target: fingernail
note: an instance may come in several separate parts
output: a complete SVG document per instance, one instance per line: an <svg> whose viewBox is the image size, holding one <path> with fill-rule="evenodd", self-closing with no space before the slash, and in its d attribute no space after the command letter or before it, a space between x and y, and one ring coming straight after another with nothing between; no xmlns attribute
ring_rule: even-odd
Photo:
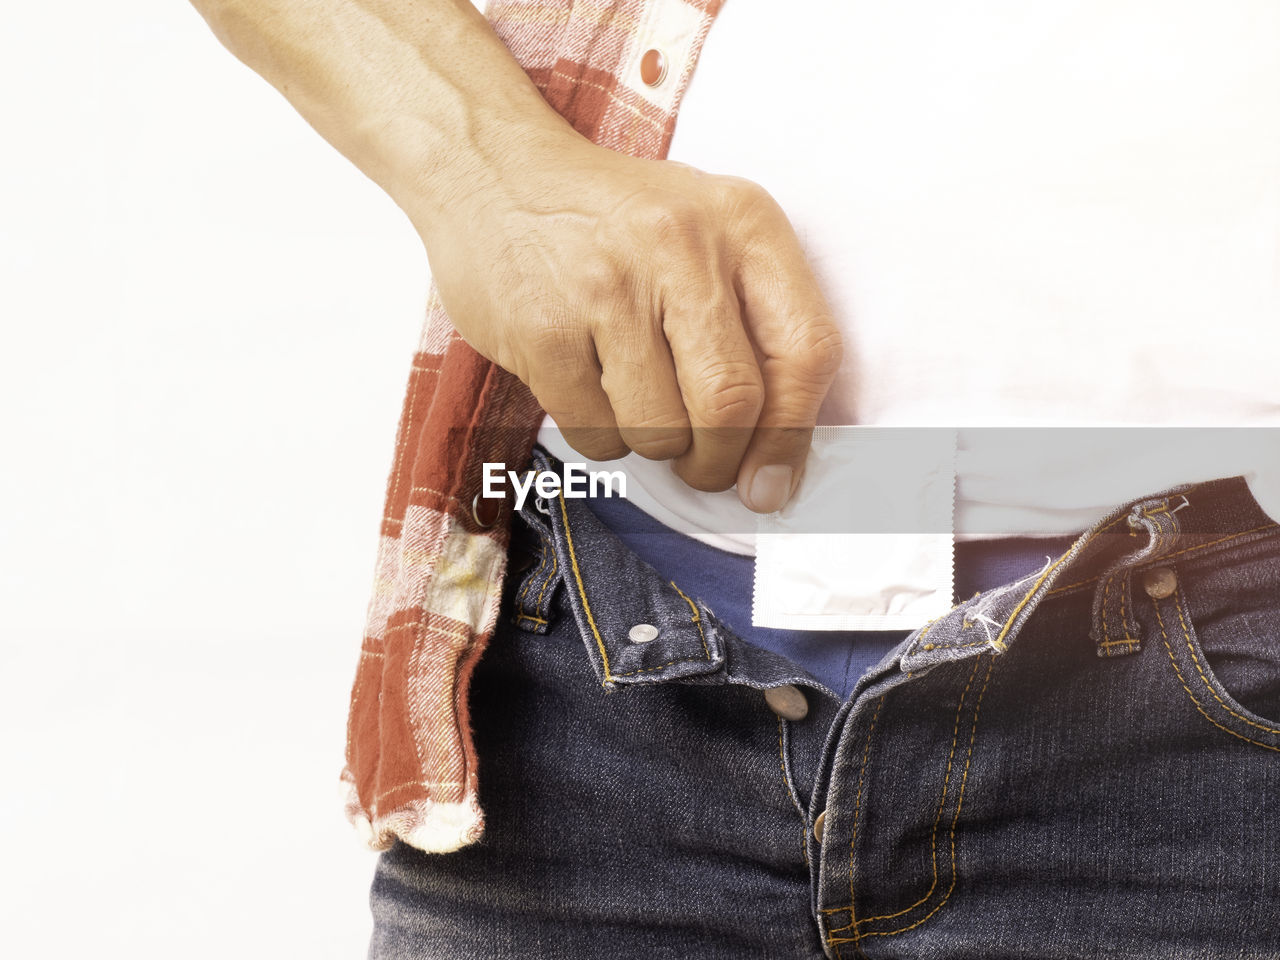
<svg viewBox="0 0 1280 960"><path fill-rule="evenodd" d="M769 513L781 509L785 504L790 496L793 473L792 467L785 465L767 465L757 469L750 482L747 494L748 506L756 512Z"/></svg>

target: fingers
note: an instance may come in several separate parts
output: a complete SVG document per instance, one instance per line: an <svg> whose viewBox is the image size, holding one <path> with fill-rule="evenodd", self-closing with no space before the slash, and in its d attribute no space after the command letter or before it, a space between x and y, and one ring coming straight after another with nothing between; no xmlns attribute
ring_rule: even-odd
<svg viewBox="0 0 1280 960"><path fill-rule="evenodd" d="M701 490L716 491L728 489L735 481L764 402L764 385L755 352L744 328L736 295L728 282L701 290L693 289L665 306L663 326L674 359L677 379L691 428L691 447L674 461L675 471L687 484Z"/></svg>
<svg viewBox="0 0 1280 960"><path fill-rule="evenodd" d="M739 273L745 324L761 357L764 397L756 428L737 472L737 489L742 502L756 512L771 512L785 505L797 488L819 411L839 367L842 355L842 337L790 225L778 232L766 256L759 253L744 258Z"/></svg>
<svg viewBox="0 0 1280 960"><path fill-rule="evenodd" d="M757 513L782 508L798 486L814 425L842 358L841 337L802 248L784 213L764 190L744 180L696 175L696 191L636 192L604 232L598 225L588 245L565 259L567 273L549 285L550 314L561 319L518 325L514 342L532 391L575 449L591 460L613 460L632 450L650 459L671 459L676 473L693 488L715 492L736 485L742 502ZM683 182L690 177L665 166L661 171ZM522 310L531 307L526 291L520 298Z"/></svg>
<svg viewBox="0 0 1280 960"><path fill-rule="evenodd" d="M689 449L691 441L690 424L677 378L676 367L658 317L619 320L597 331L595 342L603 373L601 385L611 407L621 441L634 452L649 459L668 460L679 456Z"/></svg>
<svg viewBox="0 0 1280 960"><path fill-rule="evenodd" d="M589 460L606 461L624 456L630 450L620 435L609 397L602 386L602 370L590 338L584 333L574 333L569 325L545 324L535 339L531 353L537 358L530 372L529 386L545 412L551 415L568 444Z"/></svg>

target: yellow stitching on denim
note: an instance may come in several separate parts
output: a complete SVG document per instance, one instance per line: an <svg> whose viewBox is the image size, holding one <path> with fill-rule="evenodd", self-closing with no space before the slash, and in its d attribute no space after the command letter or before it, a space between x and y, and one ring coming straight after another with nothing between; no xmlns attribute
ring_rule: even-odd
<svg viewBox="0 0 1280 960"><path fill-rule="evenodd" d="M1200 659L1193 646L1191 635L1187 620L1184 616L1181 598L1182 594L1180 589L1175 595L1175 608L1178 614L1187 647L1201 680L1217 702L1230 714L1250 726L1275 734L1280 734L1280 727L1254 721L1240 714L1224 702L1210 683L1202 668Z"/></svg>
<svg viewBox="0 0 1280 960"><path fill-rule="evenodd" d="M1129 591L1128 582L1122 582L1120 588L1120 612L1121 624L1125 640L1133 643L1137 643L1136 638L1132 637L1128 629L1128 622L1126 600L1126 596Z"/></svg>
<svg viewBox="0 0 1280 960"><path fill-rule="evenodd" d="M1159 604L1154 604L1156 617L1166 649L1180 684L1191 700L1197 711L1214 726L1223 731L1247 742L1280 753L1280 746L1271 745L1252 739L1217 722L1206 712L1186 683L1174 657L1172 647L1169 641L1162 617L1160 613Z"/></svg>
<svg viewBox="0 0 1280 960"><path fill-rule="evenodd" d="M798 807L800 806L799 802L791 788L790 780L787 775L783 742L783 719L780 714L778 717L778 743L779 749L780 767L785 785L789 796L793 803Z"/></svg>
<svg viewBox="0 0 1280 960"><path fill-rule="evenodd" d="M1056 561L1049 565L1014 609L995 639L991 641L991 645L1001 652L1007 649L1003 642L1011 628L1014 621L1035 593L1043 584L1052 572L1065 561L1070 554L1069 550L1059 557ZM1089 537L1081 545L1082 550L1093 537Z"/></svg>
<svg viewBox="0 0 1280 960"><path fill-rule="evenodd" d="M953 739L948 758L943 792L935 819L931 839L931 852L933 863L933 882L928 892L912 906L891 914L868 917L858 921L859 925L879 920L892 919L906 914L925 903L932 895L937 886L938 880L936 845L938 829L946 803L963 708L981 660L980 657L975 660L973 669L959 700L953 732Z"/></svg>
<svg viewBox="0 0 1280 960"><path fill-rule="evenodd" d="M706 642L705 634L703 630L700 613L696 606L674 581L669 581L671 585L690 607L691 613L691 621L697 628L703 647L706 660L711 661L711 655Z"/></svg>
<svg viewBox="0 0 1280 960"><path fill-rule="evenodd" d="M838 942L846 942L852 940L858 943L863 939L874 936L888 936L897 935L919 927L937 913L948 901L958 882L958 870L956 859L955 834L962 808L976 735L981 706L993 671L995 656L989 662L983 686L977 698L968 747L964 772L962 777L956 810L952 822L950 832L951 862L951 882L948 890L939 903L927 914L916 922L896 930L864 933L859 932L849 938L828 938L828 942L833 946Z"/></svg>
<svg viewBox="0 0 1280 960"><path fill-rule="evenodd" d="M564 525L566 541L573 572L588 623L592 632L602 659L606 683L612 679L608 658L603 640L594 618L587 598L574 547L566 509L562 493L558 493L557 498L560 508Z"/></svg>
<svg viewBox="0 0 1280 960"><path fill-rule="evenodd" d="M859 824L860 810L864 779L870 752L872 737L886 694L879 698L869 729L860 768L858 788L856 796L849 856L850 916L851 924L856 930L859 924L856 912L856 897L854 891L854 860ZM866 958L860 945L855 940L855 946L859 956Z"/></svg>
<svg viewBox="0 0 1280 960"><path fill-rule="evenodd" d="M517 604L522 607L532 583L545 567L549 556L554 556L554 550L549 548L544 539L541 543L539 563L535 571L527 577L517 598Z"/></svg>
<svg viewBox="0 0 1280 960"><path fill-rule="evenodd" d="M1118 646L1133 646L1138 644L1138 641L1134 638L1128 638L1120 640L1110 640L1097 645L1104 648L1108 648Z"/></svg>
<svg viewBox="0 0 1280 960"><path fill-rule="evenodd" d="M545 619L527 614L519 613L516 618L518 620L526 620L542 624L547 624L549 621Z"/></svg>
<svg viewBox="0 0 1280 960"><path fill-rule="evenodd" d="M888 936L900 934L915 929L935 915L948 901L958 882L958 869L956 861L956 831L964 800L968 773L970 768L981 706L993 671L995 659L994 654L989 663L983 686L979 693L975 708L964 771L962 776L957 805L950 829L951 867L951 881L949 889L938 904L925 916L908 926L896 930L865 933L859 934L858 939L874 936Z"/></svg>
<svg viewBox="0 0 1280 960"><path fill-rule="evenodd" d="M540 612L543 608L542 603L546 591L554 579L558 571L558 556L552 551L552 566L539 592L535 606Z"/></svg>
<svg viewBox="0 0 1280 960"><path fill-rule="evenodd" d="M685 662L694 662L699 663L706 662L702 657L686 657L671 660L659 665L641 668L635 670L619 673L614 673L610 676L614 678L632 676L638 674L648 672L654 672L675 664Z"/></svg>
<svg viewBox="0 0 1280 960"><path fill-rule="evenodd" d="M1143 566L1148 562L1162 562L1189 553L1219 545L1226 542L1270 529L1280 527L1280 523L1273 522L1209 542L1180 550L1158 558L1153 558L1149 561L1144 561ZM1051 589L1048 593L1050 596L1071 590L1091 583L1099 579L1100 575Z"/></svg>
<svg viewBox="0 0 1280 960"><path fill-rule="evenodd" d="M932 644L926 644L921 649L920 643L928 633L932 627L940 618L935 618L925 624L916 640L912 645L912 649L907 652L908 657L917 649L932 650L935 646Z"/></svg>
<svg viewBox="0 0 1280 960"><path fill-rule="evenodd" d="M930 650L941 650L964 649L979 646L989 646L993 642L987 639L960 644L932 644L926 645L925 649Z"/></svg>
<svg viewBox="0 0 1280 960"><path fill-rule="evenodd" d="M673 581L669 581L671 585L690 607L691 611L691 623L697 628L705 655L704 657L686 657L674 659L656 666L646 667L622 673L611 674L614 677L625 677L647 672L653 672L674 664L684 662L710 662L712 658L706 641L699 610L693 602Z"/></svg>
<svg viewBox="0 0 1280 960"><path fill-rule="evenodd" d="M929 889L917 902L908 907L891 914L865 918L855 922L859 925L879 920L893 919L910 912L928 901L932 896L938 885L937 852L937 834L947 799L956 745L958 741L961 718L964 704L981 660L981 657L975 659L973 669L959 700L954 725L952 742L947 761L943 792L940 800L931 835L931 852L933 880ZM831 933L839 932L855 925L852 921L846 926L833 929Z"/></svg>
<svg viewBox="0 0 1280 960"><path fill-rule="evenodd" d="M1110 576L1105 582L1101 608L1101 624L1103 632L1103 637L1102 646L1108 646L1113 642L1110 637L1109 629L1107 623L1107 614L1109 603L1109 596L1110 590L1115 580L1115 576Z"/></svg>

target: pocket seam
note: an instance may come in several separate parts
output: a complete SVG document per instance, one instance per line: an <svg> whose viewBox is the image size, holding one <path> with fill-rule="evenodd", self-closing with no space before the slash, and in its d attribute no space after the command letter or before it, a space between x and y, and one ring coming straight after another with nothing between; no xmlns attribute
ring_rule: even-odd
<svg viewBox="0 0 1280 960"><path fill-rule="evenodd" d="M1174 593L1173 601L1190 655L1202 683L1223 710L1237 720L1276 736L1280 736L1280 726L1274 726L1251 719L1226 702L1214 687L1205 673L1194 644L1188 619L1184 613L1181 592L1180 588ZM1161 610L1161 605L1158 601L1154 606L1156 621L1169 659L1180 684L1200 714L1216 727L1242 740L1269 750L1280 753L1280 745L1266 743L1224 725L1212 717L1194 693L1178 665Z"/></svg>

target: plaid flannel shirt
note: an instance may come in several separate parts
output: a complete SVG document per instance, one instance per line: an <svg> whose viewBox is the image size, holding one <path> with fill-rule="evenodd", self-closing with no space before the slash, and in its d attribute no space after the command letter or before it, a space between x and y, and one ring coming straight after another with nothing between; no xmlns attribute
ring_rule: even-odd
<svg viewBox="0 0 1280 960"><path fill-rule="evenodd" d="M478 763L468 716L469 679L496 626L512 511L507 501L477 501L483 462L526 463L544 413L519 379L476 354L456 333L433 288L430 292L421 339L412 361L387 488L373 592L350 702L345 764L341 777L347 817L372 849L386 849L396 837L421 850L445 852L477 841L485 822L478 801ZM491 0L485 16L549 103L581 133L604 147L655 160L667 154L680 101L721 0ZM655 49L666 67L654 78Z"/></svg>

